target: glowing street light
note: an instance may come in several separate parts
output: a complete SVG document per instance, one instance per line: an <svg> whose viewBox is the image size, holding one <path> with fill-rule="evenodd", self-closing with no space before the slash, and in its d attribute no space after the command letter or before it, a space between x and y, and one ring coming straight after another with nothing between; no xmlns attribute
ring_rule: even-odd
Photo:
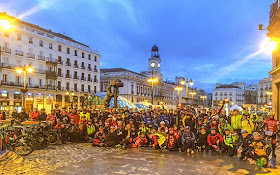
<svg viewBox="0 0 280 175"><path fill-rule="evenodd" d="M277 47L277 43L278 45L277 41L269 38L266 38L262 43L261 47L261 51L267 54L271 54Z"/></svg>
<svg viewBox="0 0 280 175"><path fill-rule="evenodd" d="M175 87L176 92L177 90L178 96L178 105L179 107L180 101L179 94L181 90L182 92L183 88L178 86L179 87Z"/></svg>
<svg viewBox="0 0 280 175"><path fill-rule="evenodd" d="M193 98L195 94L196 96L196 92L190 92L189 94L191 95L192 99L192 108L193 106Z"/></svg>
<svg viewBox="0 0 280 175"><path fill-rule="evenodd" d="M207 97L207 96L204 95L199 97L202 99L204 105L204 102Z"/></svg>
<svg viewBox="0 0 280 175"><path fill-rule="evenodd" d="M13 25L12 24L9 20L5 19L0 19L0 26L2 29L6 31L11 29Z"/></svg>
<svg viewBox="0 0 280 175"><path fill-rule="evenodd" d="M269 95L269 101L271 99L272 93L273 92L267 91L266 94Z"/></svg>
<svg viewBox="0 0 280 175"><path fill-rule="evenodd" d="M74 98L75 93L71 91L69 92L70 91L66 91L65 94L66 95L68 96L69 94L69 98L70 102L69 100L70 106L71 107L73 107L73 102L74 104L73 96Z"/></svg>
<svg viewBox="0 0 280 175"><path fill-rule="evenodd" d="M186 85L186 104L188 101L188 85L193 86L194 83L191 78L189 81L188 77L185 81L185 79L181 79L183 80L180 82L182 85Z"/></svg>
<svg viewBox="0 0 280 175"><path fill-rule="evenodd" d="M160 80L156 77L151 77L153 78L149 78L147 81L150 83L152 83L152 103L153 105L154 91L154 83L156 83Z"/></svg>
<svg viewBox="0 0 280 175"><path fill-rule="evenodd" d="M25 95L28 90L27 91L26 84L26 73L31 73L35 70L34 69L30 64L27 68L24 64L23 68L22 66L19 66L16 70L17 73L22 74L23 72L23 89L21 89L22 95L22 107L25 108Z"/></svg>

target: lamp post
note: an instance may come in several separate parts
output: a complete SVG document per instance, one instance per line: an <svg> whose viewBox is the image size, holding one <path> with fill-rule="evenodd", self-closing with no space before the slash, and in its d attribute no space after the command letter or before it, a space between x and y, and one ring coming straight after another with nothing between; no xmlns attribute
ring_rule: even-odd
<svg viewBox="0 0 280 175"><path fill-rule="evenodd" d="M69 95L69 99L70 107L73 107L73 100L74 92L65 91L67 92L64 94Z"/></svg>
<svg viewBox="0 0 280 175"><path fill-rule="evenodd" d="M0 29L3 29L5 31L9 31L13 26L12 24L9 20L5 19L1 19L0 17ZM0 46L0 67L2 67L1 57L2 53L2 46Z"/></svg>
<svg viewBox="0 0 280 175"><path fill-rule="evenodd" d="M149 78L148 81L148 82L152 83L152 105L153 105L154 91L154 83L157 83L159 79L155 77L156 78L151 77L153 78Z"/></svg>
<svg viewBox="0 0 280 175"><path fill-rule="evenodd" d="M193 92L193 91L189 93L191 95L192 99L192 108L193 106L193 98L195 94L196 96L196 92Z"/></svg>
<svg viewBox="0 0 280 175"><path fill-rule="evenodd" d="M230 102L229 99L225 98L224 102L225 104L226 115L228 116L229 114L230 109L229 102Z"/></svg>
<svg viewBox="0 0 280 175"><path fill-rule="evenodd" d="M202 107L204 106L204 102L207 97L207 96L204 95L199 97L201 98L203 102Z"/></svg>
<svg viewBox="0 0 280 175"><path fill-rule="evenodd" d="M22 106L24 109L26 105L25 104L25 95L28 90L26 87L26 74L28 73L32 73L34 70L32 66L30 64L27 68L26 65L22 66L24 67L20 66L16 69L17 73L22 74L23 72L23 88L21 89L22 95Z"/></svg>
<svg viewBox="0 0 280 175"><path fill-rule="evenodd" d="M178 105L179 107L180 101L179 94L181 90L182 92L183 88L178 86L179 87L175 87L176 92L177 90L178 96Z"/></svg>
<svg viewBox="0 0 280 175"><path fill-rule="evenodd" d="M188 79L188 77L185 81L185 79L181 79L183 80L180 82L182 85L186 85L186 105L188 102L188 88L189 84L191 86L193 86L194 82L193 83L192 79Z"/></svg>
<svg viewBox="0 0 280 175"><path fill-rule="evenodd" d="M270 101L272 94L272 92L268 91L266 93L269 97L269 101Z"/></svg>

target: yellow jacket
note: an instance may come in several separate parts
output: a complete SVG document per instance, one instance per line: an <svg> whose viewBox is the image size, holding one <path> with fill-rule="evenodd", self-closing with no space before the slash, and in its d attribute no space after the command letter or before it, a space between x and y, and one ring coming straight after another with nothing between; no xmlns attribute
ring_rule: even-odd
<svg viewBox="0 0 280 175"><path fill-rule="evenodd" d="M244 119L246 120L242 120L241 123L241 129L246 129L248 132L248 134L252 134L252 133L254 129L254 125L252 121L253 120L248 119Z"/></svg>

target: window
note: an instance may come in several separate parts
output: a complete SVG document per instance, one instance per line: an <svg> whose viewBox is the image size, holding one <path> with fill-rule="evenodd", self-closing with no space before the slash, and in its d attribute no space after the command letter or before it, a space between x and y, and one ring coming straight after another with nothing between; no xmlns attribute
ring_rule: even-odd
<svg viewBox="0 0 280 175"><path fill-rule="evenodd" d="M67 54L70 54L70 48L67 48Z"/></svg>
<svg viewBox="0 0 280 175"><path fill-rule="evenodd" d="M74 91L78 91L77 88L78 90L76 82L74 85Z"/></svg>
<svg viewBox="0 0 280 175"><path fill-rule="evenodd" d="M62 61L62 57L60 56L58 56L58 63L60 63L61 65Z"/></svg>
<svg viewBox="0 0 280 175"><path fill-rule="evenodd" d="M98 76L94 75L94 82L97 82L97 77Z"/></svg>
<svg viewBox="0 0 280 175"><path fill-rule="evenodd" d="M42 79L39 79L39 85L41 88L42 84Z"/></svg>
<svg viewBox="0 0 280 175"><path fill-rule="evenodd" d="M41 64L39 64L39 73L44 73L43 65Z"/></svg>
<svg viewBox="0 0 280 175"><path fill-rule="evenodd" d="M95 62L97 62L97 57L95 55Z"/></svg>
<svg viewBox="0 0 280 175"><path fill-rule="evenodd" d="M95 85L94 87L94 93L98 92L97 91L97 87Z"/></svg>
<svg viewBox="0 0 280 175"><path fill-rule="evenodd" d="M16 83L19 84L20 84L20 76L16 76Z"/></svg>
<svg viewBox="0 0 280 175"><path fill-rule="evenodd" d="M89 53L88 58L88 60L91 60L91 55Z"/></svg>
<svg viewBox="0 0 280 175"><path fill-rule="evenodd" d="M7 81L8 75L7 74L3 74L3 82L7 82L8 80Z"/></svg>
<svg viewBox="0 0 280 175"><path fill-rule="evenodd" d="M31 86L32 84L32 82L31 84L32 80L30 76L28 79L28 85Z"/></svg>
<svg viewBox="0 0 280 175"><path fill-rule="evenodd" d="M32 44L33 44L33 38L31 37L29 37L29 43Z"/></svg>
<svg viewBox="0 0 280 175"><path fill-rule="evenodd" d="M75 56L78 56L77 50L75 50Z"/></svg>
<svg viewBox="0 0 280 175"><path fill-rule="evenodd" d="M4 35L5 37L9 37L9 32L8 31L4 31Z"/></svg>
<svg viewBox="0 0 280 175"><path fill-rule="evenodd" d="M91 90L91 86L89 85L88 85L88 92L89 94Z"/></svg>
<svg viewBox="0 0 280 175"><path fill-rule="evenodd" d="M97 66L95 64L94 69L95 70L97 70Z"/></svg>
<svg viewBox="0 0 280 175"><path fill-rule="evenodd" d="M91 74L88 74L88 81L91 81Z"/></svg>
<svg viewBox="0 0 280 175"><path fill-rule="evenodd" d="M68 92L70 88L68 87L70 87L69 82L66 82L66 89Z"/></svg>
<svg viewBox="0 0 280 175"><path fill-rule="evenodd" d="M81 80L84 80L84 73L82 73L81 78Z"/></svg>
<svg viewBox="0 0 280 175"><path fill-rule="evenodd" d="M41 40L39 40L39 46L43 47L43 41Z"/></svg>
<svg viewBox="0 0 280 175"><path fill-rule="evenodd" d="M84 53L82 51L82 58L84 58Z"/></svg>
<svg viewBox="0 0 280 175"><path fill-rule="evenodd" d="M61 81L58 81L57 86L58 86L58 90L61 90Z"/></svg>
<svg viewBox="0 0 280 175"><path fill-rule="evenodd" d="M49 43L49 49L52 49L53 47L52 43Z"/></svg>
<svg viewBox="0 0 280 175"><path fill-rule="evenodd" d="M18 33L17 36L17 40L21 41L21 38L22 40L21 34Z"/></svg>
<svg viewBox="0 0 280 175"><path fill-rule="evenodd" d="M82 83L81 87L81 91L84 92L84 85Z"/></svg>
<svg viewBox="0 0 280 175"><path fill-rule="evenodd" d="M58 76L61 76L61 68L58 68Z"/></svg>
<svg viewBox="0 0 280 175"><path fill-rule="evenodd" d="M62 52L60 51L62 51L62 46L60 45L58 45L58 51Z"/></svg>

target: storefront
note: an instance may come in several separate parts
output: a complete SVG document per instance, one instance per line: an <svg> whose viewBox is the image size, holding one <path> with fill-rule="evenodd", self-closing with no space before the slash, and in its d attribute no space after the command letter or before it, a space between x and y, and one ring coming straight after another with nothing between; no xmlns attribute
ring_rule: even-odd
<svg viewBox="0 0 280 175"><path fill-rule="evenodd" d="M1 91L0 98L0 109L1 111L5 111L9 112L9 92L7 91Z"/></svg>
<svg viewBox="0 0 280 175"><path fill-rule="evenodd" d="M43 108L44 108L44 95L41 93L37 93L36 97L37 107L39 110Z"/></svg>
<svg viewBox="0 0 280 175"><path fill-rule="evenodd" d="M54 98L52 94L48 94L46 97L46 108L45 108L47 113L51 112L51 111L53 108Z"/></svg>
<svg viewBox="0 0 280 175"><path fill-rule="evenodd" d="M22 108L22 97L21 92L14 92L14 109L17 109L18 112L20 112Z"/></svg>
<svg viewBox="0 0 280 175"><path fill-rule="evenodd" d="M24 95L27 95L25 97L25 101L26 105L25 108L26 112L28 112L32 110L33 110L33 103L34 99L33 94L34 93L28 92Z"/></svg>

